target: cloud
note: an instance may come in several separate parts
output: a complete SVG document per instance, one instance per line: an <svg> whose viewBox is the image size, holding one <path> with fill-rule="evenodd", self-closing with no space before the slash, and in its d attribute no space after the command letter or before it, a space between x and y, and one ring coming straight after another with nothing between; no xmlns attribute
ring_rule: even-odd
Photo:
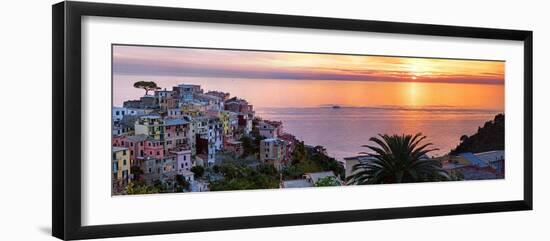
<svg viewBox="0 0 550 241"><path fill-rule="evenodd" d="M413 58L339 55L242 51L222 50L210 50L179 48L140 47L130 46L115 46L113 53L113 73L117 75L175 76L236 78L298 80L337 80L360 81L417 82L492 84L503 84L503 67L490 63L486 69L473 61L441 60L436 60Z"/></svg>

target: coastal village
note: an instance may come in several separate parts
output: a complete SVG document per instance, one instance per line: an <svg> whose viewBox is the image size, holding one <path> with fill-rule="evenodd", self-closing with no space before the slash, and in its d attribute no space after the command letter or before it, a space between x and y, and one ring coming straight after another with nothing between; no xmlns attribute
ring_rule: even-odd
<svg viewBox="0 0 550 241"><path fill-rule="evenodd" d="M357 172L353 167L359 163L369 162L373 160L372 155L360 155L337 160L329 156L325 148L320 146L310 146L285 131L282 122L273 120L265 120L255 114L253 105L244 99L216 90L204 91L200 85L184 84L173 86L171 90L158 88L154 82L137 82L133 87L145 89L145 95L137 100L126 100L121 107L112 107L112 154L111 167L112 195L181 192L193 192L277 188L291 188L350 185L345 179ZM477 153L468 152L454 153L439 157L421 157L437 160L453 180L467 180L498 179L504 177L504 150L491 150Z"/></svg>

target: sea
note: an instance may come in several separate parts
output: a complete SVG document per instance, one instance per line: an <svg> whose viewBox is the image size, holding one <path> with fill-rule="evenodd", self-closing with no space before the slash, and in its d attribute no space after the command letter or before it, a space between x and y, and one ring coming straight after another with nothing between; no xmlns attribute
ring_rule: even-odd
<svg viewBox="0 0 550 241"><path fill-rule="evenodd" d="M257 115L264 119L283 121L284 131L294 135L309 145L323 145L330 155L340 160L346 157L355 156L368 149L361 146L369 143L369 138L382 134L414 134L420 132L427 136L427 141L432 142L438 150L430 155L444 155L458 145L461 135L473 135L478 128L504 110L504 85L429 83L373 81L248 79L162 76L113 75L113 106L121 106L125 100L139 99L144 94L143 90L134 88L133 83L138 80L155 81L162 89L170 89L174 86L184 83L201 85L204 91L214 90L227 92L234 96L245 99L254 106Z"/></svg>
<svg viewBox="0 0 550 241"><path fill-rule="evenodd" d="M450 107L428 107L418 108L391 106L377 107L338 107L327 106L325 107L291 108L261 108L256 110L256 115L264 119L282 121L285 132L295 135L299 139L303 140L307 145L320 145L325 147L329 155L341 161L346 157L356 156L361 152L368 152L369 150L361 145L371 144L369 138L382 134L396 135L421 133L427 136L426 142L430 142L439 150L432 152L429 156L437 156L444 155L459 144L461 135L472 135L487 121L492 120L500 111L488 109L461 109Z"/></svg>

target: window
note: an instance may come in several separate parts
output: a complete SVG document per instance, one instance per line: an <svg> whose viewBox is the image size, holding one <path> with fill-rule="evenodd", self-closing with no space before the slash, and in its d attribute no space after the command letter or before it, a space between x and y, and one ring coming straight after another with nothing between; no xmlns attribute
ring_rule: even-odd
<svg viewBox="0 0 550 241"><path fill-rule="evenodd" d="M184 154L183 159L184 160L186 160L186 156Z"/></svg>
<svg viewBox="0 0 550 241"><path fill-rule="evenodd" d="M123 155L126 155L126 150L123 150Z"/></svg>
<svg viewBox="0 0 550 241"><path fill-rule="evenodd" d="M130 142L130 146L133 147L133 142Z"/></svg>
<svg viewBox="0 0 550 241"><path fill-rule="evenodd" d="M119 115L119 111L115 111L115 115Z"/></svg>
<svg viewBox="0 0 550 241"><path fill-rule="evenodd" d="M123 159L123 165L127 165L127 163L126 159Z"/></svg>
<svg viewBox="0 0 550 241"><path fill-rule="evenodd" d="M115 160L116 160L116 153L113 153L113 155L112 159Z"/></svg>
<svg viewBox="0 0 550 241"><path fill-rule="evenodd" d="M156 155L160 155L160 152L158 151L157 150Z"/></svg>

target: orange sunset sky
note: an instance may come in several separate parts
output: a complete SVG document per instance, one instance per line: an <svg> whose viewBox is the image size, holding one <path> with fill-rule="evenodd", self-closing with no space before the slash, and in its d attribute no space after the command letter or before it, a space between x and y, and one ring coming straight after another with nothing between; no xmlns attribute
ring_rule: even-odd
<svg viewBox="0 0 550 241"><path fill-rule="evenodd" d="M114 95L120 88L119 94L135 98L140 93L136 90L127 89L121 84L129 85L131 81L144 80L156 81L162 88L171 88L172 82L163 82L168 79L202 84L206 90L220 90L244 97L261 106L312 106L326 104L338 104L359 106L372 105L444 105L503 109L504 97L504 77L505 61L467 60L353 55L223 50L181 48L128 46L115 45L113 51ZM222 81L214 83L204 80L229 79L240 80L250 84L238 87ZM263 93L261 89L268 86L287 93L278 97Z"/></svg>

